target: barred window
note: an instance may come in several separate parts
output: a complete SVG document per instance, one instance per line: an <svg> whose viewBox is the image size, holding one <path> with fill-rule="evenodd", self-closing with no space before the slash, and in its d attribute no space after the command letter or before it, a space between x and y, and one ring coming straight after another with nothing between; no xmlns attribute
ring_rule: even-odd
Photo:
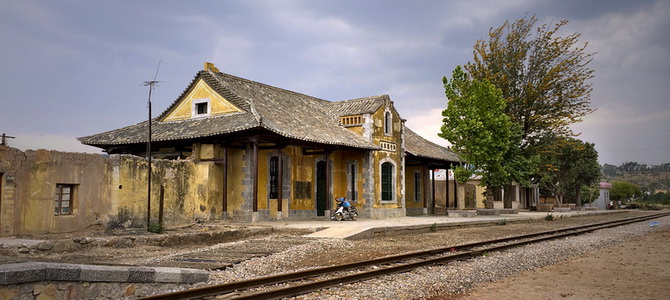
<svg viewBox="0 0 670 300"><path fill-rule="evenodd" d="M73 200L74 200L75 185L69 184L56 184L55 202L54 206L55 210L55 215L71 215L72 213Z"/></svg>
<svg viewBox="0 0 670 300"><path fill-rule="evenodd" d="M415 172L414 175L414 201L418 202L419 201L421 200L422 185L421 184L421 175L419 172Z"/></svg>
<svg viewBox="0 0 670 300"><path fill-rule="evenodd" d="M350 188L349 195L349 200L355 201L359 200L357 198L356 184L357 180L356 175L357 177L357 166L354 162L349 165L349 190Z"/></svg>
<svg viewBox="0 0 670 300"><path fill-rule="evenodd" d="M393 169L394 167L392 163L388 162L384 162L381 166L381 183L382 201L389 201L393 200Z"/></svg>
<svg viewBox="0 0 670 300"><path fill-rule="evenodd" d="M278 184L279 186L278 179L279 172L278 161L278 156L272 156L270 160L269 172L270 180L270 191L269 195L270 199L277 199L278 197Z"/></svg>

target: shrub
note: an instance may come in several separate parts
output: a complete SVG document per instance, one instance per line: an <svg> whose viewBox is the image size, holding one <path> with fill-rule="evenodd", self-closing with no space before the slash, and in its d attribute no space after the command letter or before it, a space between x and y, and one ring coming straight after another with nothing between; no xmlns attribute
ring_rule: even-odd
<svg viewBox="0 0 670 300"><path fill-rule="evenodd" d="M547 214L547 215L544 219L547 221L552 221L554 220L554 216L551 214Z"/></svg>
<svg viewBox="0 0 670 300"><path fill-rule="evenodd" d="M626 210L627 209L631 209L652 210L661 210L665 208L661 205L655 204L656 203L638 202L630 202L625 205Z"/></svg>
<svg viewBox="0 0 670 300"><path fill-rule="evenodd" d="M152 224L151 222L147 228L147 231L154 233L163 233L164 229L164 227L162 223L156 223L152 222Z"/></svg>

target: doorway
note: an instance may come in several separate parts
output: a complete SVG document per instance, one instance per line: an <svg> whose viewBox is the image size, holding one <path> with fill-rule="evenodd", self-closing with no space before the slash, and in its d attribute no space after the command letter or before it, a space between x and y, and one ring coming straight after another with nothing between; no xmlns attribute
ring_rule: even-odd
<svg viewBox="0 0 670 300"><path fill-rule="evenodd" d="M326 161L318 161L316 167L316 198L317 216L325 216L326 205L327 187L326 182L327 184L326 175L327 177L326 168Z"/></svg>

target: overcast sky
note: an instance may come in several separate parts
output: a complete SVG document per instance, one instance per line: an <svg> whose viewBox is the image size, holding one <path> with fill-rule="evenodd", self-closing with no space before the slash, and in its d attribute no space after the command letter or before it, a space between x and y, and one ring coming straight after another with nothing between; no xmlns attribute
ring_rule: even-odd
<svg viewBox="0 0 670 300"><path fill-rule="evenodd" d="M160 60L159 83L152 96L153 116L158 115L179 96L206 61L212 62L223 72L332 101L384 94L389 94L408 126L426 138L442 145L448 144L437 136L446 102L441 79L457 66L472 61L473 44L488 35L489 28L536 13L539 25L564 19L571 21L558 34L582 33L580 44L588 42L587 52L598 52L590 66L594 71L592 105L597 111L572 128L583 134L578 138L595 144L601 163L620 164L629 160L651 165L670 161L670 1L583 1L571 0L543 1L521 0L489 1L80 1L27 1L1 0L0 6L0 132L17 138L8 141L10 145L22 149L49 149L100 153L99 149L81 145L75 138L102 132L141 122L147 118L148 89L142 83L153 78Z"/></svg>

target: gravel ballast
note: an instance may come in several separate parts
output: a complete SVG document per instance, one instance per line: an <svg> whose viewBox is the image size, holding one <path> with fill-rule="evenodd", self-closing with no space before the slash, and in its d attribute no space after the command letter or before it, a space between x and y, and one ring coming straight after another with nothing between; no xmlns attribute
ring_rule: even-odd
<svg viewBox="0 0 670 300"><path fill-rule="evenodd" d="M528 270L554 264L576 257L589 255L601 248L616 244L636 236L643 235L660 227L667 227L670 222L670 216L652 220L658 223L658 227L650 225L650 221L621 226L585 234L579 236L544 242L485 255L477 258L438 266L425 267L409 272L390 275L375 279L322 290L318 292L299 296L300 299L423 299L441 295L463 293L476 286L519 274ZM314 267L319 263L332 264L342 257L356 257L360 260L381 255L388 255L437 247L524 233L529 227L544 228L561 227L559 221L524 224L465 229L450 232L425 234L420 236L372 239L368 241L348 241L336 239L321 239L313 240L272 255L248 260L226 270L211 272L209 284L218 284ZM598 220L576 218L568 223L573 226L579 223L604 221ZM418 249L411 249L405 244L412 244Z"/></svg>

